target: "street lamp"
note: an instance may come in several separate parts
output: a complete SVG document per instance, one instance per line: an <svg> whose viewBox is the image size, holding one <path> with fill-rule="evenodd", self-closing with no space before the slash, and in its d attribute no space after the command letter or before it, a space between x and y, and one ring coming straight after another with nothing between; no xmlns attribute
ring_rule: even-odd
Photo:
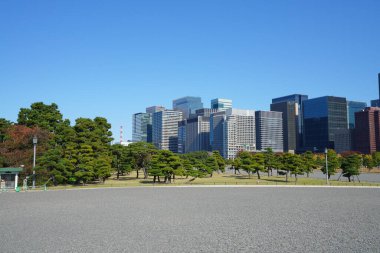
<svg viewBox="0 0 380 253"><path fill-rule="evenodd" d="M325 153L324 151L325 155L326 170L326 184L329 185L328 172L328 150L329 149L325 148Z"/></svg>
<svg viewBox="0 0 380 253"><path fill-rule="evenodd" d="M38 140L36 136L34 136L33 139L34 150L33 163L33 181L32 188L35 189L35 172L36 156L36 147Z"/></svg>

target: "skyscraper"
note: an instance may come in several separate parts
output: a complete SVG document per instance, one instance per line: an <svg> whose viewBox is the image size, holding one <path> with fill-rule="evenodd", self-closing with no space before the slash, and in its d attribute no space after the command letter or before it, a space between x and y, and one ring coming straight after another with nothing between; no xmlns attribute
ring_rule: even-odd
<svg viewBox="0 0 380 253"><path fill-rule="evenodd" d="M364 102L348 101L347 102L348 123L348 128L350 129L354 129L355 127L355 113L361 111L363 111L367 106L368 105Z"/></svg>
<svg viewBox="0 0 380 253"><path fill-rule="evenodd" d="M219 151L219 152L222 156L224 151L223 145L224 131L224 124L226 112L224 111L219 111L221 112L212 113L210 117L210 143L212 151Z"/></svg>
<svg viewBox="0 0 380 253"><path fill-rule="evenodd" d="M185 119L189 118L192 114L195 114L196 110L201 109L203 108L203 104L200 97L195 97L187 96L185 97L173 100L173 110L181 111L183 116L183 119Z"/></svg>
<svg viewBox="0 0 380 253"><path fill-rule="evenodd" d="M218 109L220 111L225 111L230 108L232 108L232 100L228 99L218 98L211 100L211 109Z"/></svg>
<svg viewBox="0 0 380 253"><path fill-rule="evenodd" d="M165 107L161 106L151 106L146 108L146 113L150 113L152 114L156 112L163 111L165 110Z"/></svg>
<svg viewBox="0 0 380 253"><path fill-rule="evenodd" d="M239 151L256 151L255 116L255 111L251 110L247 110L233 109L231 108L226 111L225 118L223 124L223 153L221 153L224 157L230 159L234 159Z"/></svg>
<svg viewBox="0 0 380 253"><path fill-rule="evenodd" d="M210 118L206 116L196 116L191 118L183 120L179 123L179 128L178 132L179 140L179 153L185 153L197 151L210 151Z"/></svg>
<svg viewBox="0 0 380 253"><path fill-rule="evenodd" d="M219 111L217 109L203 108L204 109L200 109L196 110L196 115L199 116L203 116L210 117L212 113L215 113Z"/></svg>
<svg viewBox="0 0 380 253"><path fill-rule="evenodd" d="M366 154L370 154L380 150L380 108L376 107L369 107L362 111L356 112L355 115L354 143L354 150Z"/></svg>
<svg viewBox="0 0 380 253"><path fill-rule="evenodd" d="M301 149L304 145L304 137L303 116L303 101L309 100L307 95L296 94L292 94L294 95L290 95L282 97L272 99L272 104L275 104L285 102L292 102L297 103L298 109L295 113L298 114L297 121L298 121L297 126L297 132L298 130L296 149Z"/></svg>
<svg viewBox="0 0 380 253"><path fill-rule="evenodd" d="M256 121L256 136L257 150L263 151L267 148L271 148L275 152L283 152L283 132L282 113L275 111L256 111L255 115Z"/></svg>
<svg viewBox="0 0 380 253"><path fill-rule="evenodd" d="M306 149L322 152L326 148L335 149L335 151L339 153L350 149L350 135L348 130L347 111L347 105L346 98L340 97L326 96L307 100L303 102L303 106L305 145ZM340 135L338 139L336 135Z"/></svg>
<svg viewBox="0 0 380 253"><path fill-rule="evenodd" d="M178 124L182 119L182 112L178 111L170 110L164 110L166 111L161 111L153 113L152 128L153 136L152 134L153 144L158 148L164 150L169 150L173 152L178 152Z"/></svg>
<svg viewBox="0 0 380 253"><path fill-rule="evenodd" d="M132 123L132 141L135 142L151 142L151 137L152 118L152 114L148 113L135 113L137 114L133 114Z"/></svg>
<svg viewBox="0 0 380 253"><path fill-rule="evenodd" d="M291 101L285 101L284 102L280 102L270 105L271 112L272 111L282 112L283 132L283 143L284 147L283 148L285 152L291 151L293 152L300 148L298 144L301 137L298 130L299 124L298 125L299 115L299 110L298 112L299 107L297 102Z"/></svg>

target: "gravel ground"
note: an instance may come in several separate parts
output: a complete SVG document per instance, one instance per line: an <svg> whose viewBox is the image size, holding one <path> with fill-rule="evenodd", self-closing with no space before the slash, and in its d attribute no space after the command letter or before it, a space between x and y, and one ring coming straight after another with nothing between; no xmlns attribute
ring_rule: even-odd
<svg viewBox="0 0 380 253"><path fill-rule="evenodd" d="M0 252L186 252L380 252L380 189L320 188L165 188L141 188L105 189L12 193L0 193Z"/></svg>
<svg viewBox="0 0 380 253"><path fill-rule="evenodd" d="M359 175L359 177L360 181L362 181L380 183L380 173L363 173ZM326 176L321 171L315 170L311 175L310 173L310 177L314 178L325 179ZM331 177L332 180L337 180L339 177L341 173L339 171L338 173L332 176ZM348 179L347 178L342 176L340 179L342 181L347 181L348 183ZM355 175L355 182L357 182L357 179ZM306 175L302 175L304 176L299 176L302 177L306 177Z"/></svg>

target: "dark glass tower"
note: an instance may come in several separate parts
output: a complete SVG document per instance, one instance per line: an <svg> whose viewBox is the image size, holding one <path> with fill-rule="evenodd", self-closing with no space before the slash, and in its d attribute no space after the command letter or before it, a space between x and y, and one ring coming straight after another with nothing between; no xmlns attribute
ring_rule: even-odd
<svg viewBox="0 0 380 253"><path fill-rule="evenodd" d="M297 121L297 125L296 127L298 132L296 137L296 150L297 150L301 149L304 145L304 136L303 115L303 102L309 99L307 95L296 94L292 94L294 95L290 95L282 97L272 99L272 105L279 103L287 102L291 102L296 103L296 109L294 112ZM284 141L286 139L285 135L284 137ZM285 112L282 109L281 112ZM279 109L277 105L277 109ZM286 122L283 124L287 124ZM290 140L291 142L294 140Z"/></svg>
<svg viewBox="0 0 380 253"><path fill-rule="evenodd" d="M348 101L347 101L348 119L348 125L349 129L354 129L355 127L355 113L361 111L363 111L367 106L368 105L364 102Z"/></svg>
<svg viewBox="0 0 380 253"><path fill-rule="evenodd" d="M304 120L304 129L305 145L306 149L322 152L326 148L335 149L337 153L350 150L350 135L348 130L347 111L347 103L346 98L340 97L327 96L323 97L311 99L303 102L304 108L303 114Z"/></svg>
<svg viewBox="0 0 380 253"><path fill-rule="evenodd" d="M273 111L282 112L283 134L283 146L284 144L283 150L287 152L290 151L295 151L300 148L297 145L300 137L298 129L298 121L299 117L298 110L298 103L291 101L282 102L271 104L270 108L272 112Z"/></svg>

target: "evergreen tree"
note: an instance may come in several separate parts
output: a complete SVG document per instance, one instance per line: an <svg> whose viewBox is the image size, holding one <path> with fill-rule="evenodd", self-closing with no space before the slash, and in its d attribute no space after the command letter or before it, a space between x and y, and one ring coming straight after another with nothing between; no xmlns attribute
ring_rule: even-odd
<svg viewBox="0 0 380 253"><path fill-rule="evenodd" d="M302 154L302 160L304 169L307 175L308 178L309 176L310 175L308 174L313 173L314 169L318 168L317 167L317 163L315 158L314 157L313 153L310 151L308 151Z"/></svg>
<svg viewBox="0 0 380 253"><path fill-rule="evenodd" d="M358 176L360 173L360 167L362 162L361 160L361 156L358 154L351 154L342 158L342 165L341 163L342 174L343 176L348 178L349 182L351 182L351 177L356 176Z"/></svg>
<svg viewBox="0 0 380 253"><path fill-rule="evenodd" d="M331 175L335 175L336 172L339 167L340 167L340 163L339 158L335 151L331 149L329 149L327 154L328 166L328 177L329 179ZM324 175L325 173L326 175L326 163L323 163L323 165L321 169Z"/></svg>

